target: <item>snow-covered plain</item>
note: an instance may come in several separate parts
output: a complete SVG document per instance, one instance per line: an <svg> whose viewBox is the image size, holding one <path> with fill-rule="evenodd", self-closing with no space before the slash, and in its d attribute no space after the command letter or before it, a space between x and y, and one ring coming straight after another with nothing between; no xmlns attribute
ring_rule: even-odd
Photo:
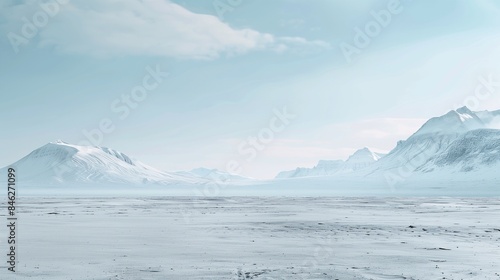
<svg viewBox="0 0 500 280"><path fill-rule="evenodd" d="M0 265L0 279L236 279L477 279L500 279L500 226L499 222L500 202L494 198L417 198L227 197L196 199L189 197L103 197L99 198L79 197L46 197L28 196L19 199L19 267L16 276L8 272L4 261ZM6 248L6 238L1 238L0 248ZM0 236L7 236L6 229L1 226ZM1 213L0 219L4 220L6 213Z"/></svg>

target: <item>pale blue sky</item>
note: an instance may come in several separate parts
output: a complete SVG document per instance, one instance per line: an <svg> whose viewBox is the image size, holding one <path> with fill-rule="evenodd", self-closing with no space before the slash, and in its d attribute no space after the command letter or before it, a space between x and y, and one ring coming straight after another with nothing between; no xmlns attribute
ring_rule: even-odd
<svg viewBox="0 0 500 280"><path fill-rule="evenodd" d="M0 5L0 91L1 167L10 164L41 145L59 138L74 144L86 139L82 131L96 129L103 118L111 119L115 128L113 132L105 134L101 145L117 149L159 169L182 170L203 166L224 170L228 161L235 160L242 165L242 175L269 179L280 171L298 166L311 166L321 159L344 159L357 149L366 146L382 151L390 150L398 140L406 138L429 117L442 114L467 101L479 110L500 108L500 89L476 104L469 102L482 77L500 81L500 1L400 1L398 12L348 63L340 47L343 42L355 46L356 27L362 29L374 21L373 12L387 11L391 1L339 1L243 0L220 18L213 5L218 1L71 1L55 5L53 0L51 5L42 7L38 1L2 1ZM237 151L240 144L268 127L274 112L285 108L296 116L284 130L276 133L273 140L251 160ZM142 83L149 66L170 73L126 118L111 108L113 103ZM32 23L34 15L39 22L36 32L23 34L27 20Z"/></svg>

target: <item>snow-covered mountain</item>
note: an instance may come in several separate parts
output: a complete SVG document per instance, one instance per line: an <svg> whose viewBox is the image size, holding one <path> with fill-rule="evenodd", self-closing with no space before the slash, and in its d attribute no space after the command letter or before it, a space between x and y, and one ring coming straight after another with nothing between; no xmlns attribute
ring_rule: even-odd
<svg viewBox="0 0 500 280"><path fill-rule="evenodd" d="M486 128L486 123L477 115L466 107L463 107L456 110L453 110L442 116L438 117L432 118L425 123L412 137L420 135L439 134L439 135L448 134L459 134L476 129ZM483 118L487 118L492 116L487 112L483 112Z"/></svg>
<svg viewBox="0 0 500 280"><path fill-rule="evenodd" d="M341 160L321 160L314 168L300 168L290 171L283 171L276 176L277 179L306 177L329 176L350 173L370 166L384 156L384 154L376 153L365 147L365 148L358 150L345 161Z"/></svg>
<svg viewBox="0 0 500 280"><path fill-rule="evenodd" d="M23 158L11 165L17 169L23 183L40 185L43 184L51 185L64 183L69 184L73 183L78 184L82 183L103 184L160 184L164 185L175 184L189 184L200 183L204 181L197 177L161 171L135 160L124 154L112 149L101 147L72 145L59 140L58 141L49 143L33 151Z"/></svg>
<svg viewBox="0 0 500 280"><path fill-rule="evenodd" d="M418 178L431 178L444 179L458 176L462 179L495 178L500 178L494 170L500 168L500 111L487 111L473 112L465 106L439 117L431 118L418 130L406 140L398 142L396 147L387 155L379 155L366 148L356 152L345 162L339 162L334 166L325 170L317 167L311 168L300 168L293 171L281 172L276 178L289 178L319 176L337 176L362 178L363 177L403 180L409 177Z"/></svg>
<svg viewBox="0 0 500 280"><path fill-rule="evenodd" d="M500 130L486 129L479 129L470 131L462 135L452 142L448 148L444 152L437 154L429 159L426 163L415 169L420 172L429 173L441 169L445 169L454 173L461 172L469 172L480 171L485 168L494 167L500 165Z"/></svg>
<svg viewBox="0 0 500 280"><path fill-rule="evenodd" d="M477 166L473 169L479 170L484 167L485 162L475 160L487 156L483 153L490 152L496 135L500 130L490 129L495 127L500 115L500 111L492 111L472 112L466 106L456 110L453 110L442 116L430 119L414 134L404 141L399 141L397 145L390 153L375 164L369 167L363 176L375 176L391 174L406 177L432 172L451 172L447 167L454 162L451 158L461 158L466 157ZM452 172L466 172L473 170L466 167L457 169ZM472 139L479 140L474 142Z"/></svg>
<svg viewBox="0 0 500 280"><path fill-rule="evenodd" d="M291 178L326 177L325 182L335 177L347 180L365 178L372 180L388 180L403 181L411 177L414 181L423 178L429 180L455 178L462 180L500 180L500 141L500 110L491 112L487 111L474 112L465 107L449 112L442 116L430 119L417 131L406 140L398 142L395 148L386 155L378 154L367 148L358 150L346 160L321 160L314 168L300 168L279 173L276 179ZM153 184L168 185L205 184L213 181L230 183L253 184L252 179L214 169L199 168L182 172L167 172L156 169L115 150L102 147L72 145L59 140L47 144L37 149L18 161L10 165L18 169L18 173L25 185L90 184L117 184L136 185ZM0 172L6 172L4 167Z"/></svg>
<svg viewBox="0 0 500 280"><path fill-rule="evenodd" d="M376 153L370 150L370 149L366 147L359 150L349 157L342 167L342 172L350 172L359 170L367 167L373 164L385 156L384 154Z"/></svg>

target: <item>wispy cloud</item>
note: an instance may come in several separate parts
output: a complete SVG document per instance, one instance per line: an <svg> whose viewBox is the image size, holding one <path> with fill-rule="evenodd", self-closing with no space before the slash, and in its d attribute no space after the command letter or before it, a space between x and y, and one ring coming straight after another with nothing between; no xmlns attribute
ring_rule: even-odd
<svg viewBox="0 0 500 280"><path fill-rule="evenodd" d="M161 56L194 59L212 59L225 55L237 55L252 51L301 52L320 49L330 47L327 43L320 41L309 41L300 37L277 37L268 33L263 33L249 28L239 29L233 28L216 17L211 15L194 13L179 5L166 0L126 1L113 0L109 1L73 1L63 6L64 11L60 13L46 26L39 32L37 41L40 46L51 46L63 52L102 56L125 55L140 55ZM29 19L35 3L30 1L22 5L11 6L6 4L0 13L2 17L8 17L10 23L17 22L20 30L23 23L21 15L24 14ZM15 28L16 24L9 24L10 29Z"/></svg>

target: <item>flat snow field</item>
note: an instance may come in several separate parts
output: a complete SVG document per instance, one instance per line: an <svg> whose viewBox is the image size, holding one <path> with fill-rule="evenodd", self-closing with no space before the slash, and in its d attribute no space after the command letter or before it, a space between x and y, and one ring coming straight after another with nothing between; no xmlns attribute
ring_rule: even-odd
<svg viewBox="0 0 500 280"><path fill-rule="evenodd" d="M0 279L255 279L500 279L500 201L492 198L320 198L236 197L197 199L183 197L129 198L47 198L25 197L18 202L18 273L8 273L5 260L0 263ZM1 255L6 256L7 229L5 225L0 227ZM0 220L7 223L3 211Z"/></svg>

